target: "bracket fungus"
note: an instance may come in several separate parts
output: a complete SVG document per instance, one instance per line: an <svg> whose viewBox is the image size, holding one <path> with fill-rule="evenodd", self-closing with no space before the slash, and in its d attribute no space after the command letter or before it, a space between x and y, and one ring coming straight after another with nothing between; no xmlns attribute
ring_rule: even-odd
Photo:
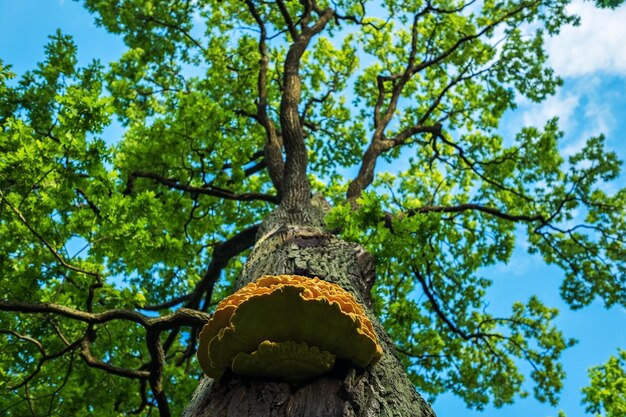
<svg viewBox="0 0 626 417"><path fill-rule="evenodd" d="M347 360L360 368L374 364L382 357L382 350L372 325L361 306L352 295L337 285L319 279L293 275L263 276L255 282L249 284L220 302L213 316L201 331L197 356L204 373L213 378L220 378L228 368L235 374L274 378L293 383L302 383L326 372L332 368L336 358Z"/></svg>

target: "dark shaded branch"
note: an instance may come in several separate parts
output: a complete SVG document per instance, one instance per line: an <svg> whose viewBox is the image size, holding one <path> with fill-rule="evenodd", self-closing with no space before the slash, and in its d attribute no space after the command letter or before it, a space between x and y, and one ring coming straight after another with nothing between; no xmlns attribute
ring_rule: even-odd
<svg viewBox="0 0 626 417"><path fill-rule="evenodd" d="M102 361L93 356L90 350L90 344L96 339L97 334L93 327L93 324L89 324L84 336L75 343L80 347L80 355L84 362L89 366L98 369L103 370L108 373L115 375L132 379L144 379L148 377L149 373L143 370L135 370L119 367ZM48 319L47 321L52 325L57 334L68 347L71 346L57 325L52 320Z"/></svg>
<svg viewBox="0 0 626 417"><path fill-rule="evenodd" d="M282 0L277 0L276 2L284 21L291 36L292 40L296 41L300 36L295 25L294 26L293 20L287 8Z"/></svg>
<svg viewBox="0 0 626 417"><path fill-rule="evenodd" d="M182 326L201 327L210 319L209 315L199 311L182 308L172 314L156 318L148 317L136 312L123 310L113 310L100 313L85 312L65 306L49 303L33 304L0 300L0 311L13 311L23 313L44 313L55 314L89 324L85 337L69 345L64 349L52 355L46 354L42 344L34 339L12 332L2 331L8 333L34 344L42 354L43 358L38 364L36 371L27 378L20 386L25 386L39 371L44 361L57 357L80 346L80 356L87 365L114 375L133 379L148 380L154 397L157 403L161 417L167 417L171 415L167 399L162 386L163 365L165 361L165 353L159 339L162 331L172 329L178 329ZM152 360L144 369L135 370L123 368L102 361L93 356L90 349L90 345L96 338L95 324L105 323L112 320L125 320L140 324L147 329L146 344ZM59 333L63 341L67 344L67 340ZM55 326L56 332L61 331Z"/></svg>
<svg viewBox="0 0 626 417"><path fill-rule="evenodd" d="M503 359L501 355L490 343L490 339L503 339L516 346L522 353L534 370L539 370L533 358L533 352L529 351L526 347L519 343L513 338L497 333L488 333L480 331L472 333L468 333L459 327L449 319L439 304L425 278L414 265L409 266L415 277L421 285L422 289L438 318L442 320L451 331L467 341L476 339L480 340L486 345L488 350L496 357L501 360ZM515 320L505 319L495 319L502 321L507 320L513 322ZM480 328L484 321L477 326ZM502 362L507 364L507 360Z"/></svg>
<svg viewBox="0 0 626 417"><path fill-rule="evenodd" d="M28 303L5 300L0 300L0 311L9 311L21 313L44 313L53 314L93 325L100 324L115 320L124 320L139 324L147 329L166 330L176 328L182 326L202 326L211 317L208 314L198 311L186 308L182 308L171 314L157 318L149 317L134 311L118 309L110 310L98 313L92 313L53 303Z"/></svg>
<svg viewBox="0 0 626 417"><path fill-rule="evenodd" d="M29 406L29 410L32 416L33 417L37 417L37 415L35 412L34 407L31 396L29 390L28 385L27 383L24 387L24 390L28 406Z"/></svg>
<svg viewBox="0 0 626 417"><path fill-rule="evenodd" d="M273 122L269 117L267 111L268 104L267 99L268 95L267 76L269 61L266 44L267 33L264 22L252 0L246 0L246 4L251 14L259 27L260 32L258 48L260 56L260 63L257 85L258 96L257 107L257 113L253 116L263 127L266 133L265 157L270 178L279 195L281 195L284 172L284 163L282 155L282 141Z"/></svg>
<svg viewBox="0 0 626 417"><path fill-rule="evenodd" d="M135 16L145 22L152 22L156 24L179 32L193 44L197 47L206 55L208 51L207 51L205 47L187 31L177 24L166 22L155 17L151 15L147 15L139 13L135 13Z"/></svg>
<svg viewBox="0 0 626 417"><path fill-rule="evenodd" d="M151 357L151 361L148 367L150 371L150 374L148 379L153 394L157 402L160 417L170 417L171 415L168 402L167 397L163 389L162 378L163 380L163 365L165 362L165 356L163 348L159 339L160 335L160 331L148 331L146 342Z"/></svg>
<svg viewBox="0 0 626 417"><path fill-rule="evenodd" d="M321 97L313 97L315 96L310 97L304 105L303 109L300 116L300 122L303 126L309 123L309 127L314 125L313 123L307 122L307 114L314 104L318 104L322 105L333 93L337 91L336 85L329 88ZM316 131L317 129L311 129Z"/></svg>
<svg viewBox="0 0 626 417"><path fill-rule="evenodd" d="M188 338L187 346L178 359L176 360L175 365L179 367L183 365L183 363L187 362L187 366L189 366L189 361L194 355L196 351L196 346L199 335L201 329L192 329Z"/></svg>
<svg viewBox="0 0 626 417"><path fill-rule="evenodd" d="M136 179L139 178L148 178L153 180L170 188L190 193L195 195L202 194L229 200L244 201L264 201L276 204L279 202L277 196L269 195L261 193L250 193L236 194L224 189L212 186L204 187L195 187L179 183L177 179L171 178L167 178L157 174L148 172L136 171L129 175L126 188L122 194L129 195L132 193Z"/></svg>
<svg viewBox="0 0 626 417"><path fill-rule="evenodd" d="M101 276L99 275L95 277L95 281L89 285L88 292L86 302L86 308L89 313L93 312L93 302L95 298L95 294L96 290L101 288L104 286L104 282Z"/></svg>
<svg viewBox="0 0 626 417"><path fill-rule="evenodd" d="M85 192L85 191L80 188L76 188L75 190L77 194L78 194L85 200L87 204L94 213L98 219L100 216L100 211L98 207L89 199Z"/></svg>
<svg viewBox="0 0 626 417"><path fill-rule="evenodd" d="M190 298L191 294L186 294L175 298L169 301L159 304L144 306L140 309L148 311L156 311L165 309L173 307L186 301Z"/></svg>
<svg viewBox="0 0 626 417"><path fill-rule="evenodd" d="M422 133L418 128L429 119L432 114L437 108L447 93L460 82L465 81L482 74L490 71L496 66L496 64L477 72L466 75L470 68L470 63L464 69L460 71L458 75L440 91L436 97L431 103L429 107L419 119L417 125L410 127L399 133L393 138L390 140L394 142L393 146L397 146L400 145L409 138L418 133ZM429 132L441 137L441 126L439 122L434 126L439 126L439 130L436 132Z"/></svg>
<svg viewBox="0 0 626 417"><path fill-rule="evenodd" d="M244 178L247 178L256 173L261 171L267 167L267 161L263 158L265 155L265 150L261 150L254 153L247 164L243 164L246 165L250 164L258 159L262 159L244 170ZM233 167L231 163L226 163L222 166L222 170L229 169ZM229 184L235 183L233 180L229 180L228 183ZM208 184L213 187L213 180Z"/></svg>
<svg viewBox="0 0 626 417"><path fill-rule="evenodd" d="M435 125L429 126L422 125L420 124L409 127L399 133L391 139L383 141L383 151L388 150L394 147L403 145L407 140L417 134L428 133L437 136L441 135L442 124L436 123Z"/></svg>
<svg viewBox="0 0 626 417"><path fill-rule="evenodd" d="M424 293L428 299L431 306L437 315L446 325L449 329L460 336L465 340L468 340L472 338L479 337L479 334L468 334L459 328L456 324L451 321L443 311L439 305L434 295L431 291L425 279L420 272L415 266L411 265L410 267L415 277L420 284Z"/></svg>
<svg viewBox="0 0 626 417"><path fill-rule="evenodd" d="M418 214L433 212L442 213L457 213L474 210L486 213L505 220L513 221L538 222L545 224L547 220L541 215L536 215L532 216L526 215L515 215L507 213L491 207L482 206L478 204L468 203L455 206L423 206L413 210L409 210L405 213L409 216L412 216Z"/></svg>
<svg viewBox="0 0 626 417"><path fill-rule="evenodd" d="M463 3L463 4L456 8L452 9L446 9L433 6L431 1L428 1L427 8L428 9L437 13L442 14L454 14L462 12L464 10L476 2L476 0L471 0L471 1Z"/></svg>
<svg viewBox="0 0 626 417"><path fill-rule="evenodd" d="M99 369L111 374L132 379L147 379L150 375L149 371L137 370L133 370L119 367L102 361L96 358L91 354L90 347L90 339L86 339L81 342L81 347L80 356L87 365L94 368Z"/></svg>
<svg viewBox="0 0 626 417"><path fill-rule="evenodd" d="M411 68L414 67L414 63L417 53L417 38L418 32L417 27L420 13L416 13L413 20L412 29L412 38L407 65L405 70L398 79L391 79L393 85L391 93L391 97L384 114L382 110L387 94L385 82L389 80L381 75L377 77L378 96L374 108L374 132L370 143L362 159L362 163L356 178L349 184L347 194L348 200L353 202L359 197L361 193L374 180L374 172L377 158L381 153L402 142L396 142L385 140L384 135L384 131L391 120L396 110L397 103L406 84L412 76ZM419 125L420 130L427 127ZM440 133L440 125L436 131Z"/></svg>
<svg viewBox="0 0 626 417"><path fill-rule="evenodd" d="M229 261L254 245L256 234L260 225L256 224L243 230L226 241L218 244L214 247L211 261L201 280L197 284L185 305L188 308L198 308L203 295L205 295L210 298L215 284L223 268L225 268Z"/></svg>
<svg viewBox="0 0 626 417"><path fill-rule="evenodd" d="M181 308L174 313L154 319L149 320L147 328L162 331L182 327L180 326L195 327L201 327L212 317L207 313L187 308Z"/></svg>
<svg viewBox="0 0 626 417"><path fill-rule="evenodd" d="M212 297L214 287L222 271L231 259L254 245L256 235L259 225L254 225L242 231L228 240L215 246L213 252L211 261L201 280L196 285L194 289L189 295L187 300L184 305L186 309L198 309L203 296L205 300L204 304L201 309L203 312L207 310ZM179 333L179 329L175 328L169 335L163 345L163 349L167 353L173 344ZM197 328L202 327L208 319L204 322L198 323Z"/></svg>
<svg viewBox="0 0 626 417"><path fill-rule="evenodd" d="M416 278L419 282L424 292L428 299L431 306L435 312L438 318L442 320L449 329L466 341L477 339L482 341L493 355L499 359L502 360L501 356L491 344L489 340L493 338L498 339L505 339L509 340L510 338L497 333L489 333L481 332L467 333L450 320L438 303L436 298L425 279L415 266L411 265L410 267Z"/></svg>
<svg viewBox="0 0 626 417"><path fill-rule="evenodd" d="M261 171L265 168L268 167L267 162L265 159L245 169L244 170L244 177L246 178L256 173Z"/></svg>
<svg viewBox="0 0 626 417"><path fill-rule="evenodd" d="M253 153L253 154L249 159L248 163L251 163L263 157L265 152L261 151L257 151ZM223 164L222 169L222 170L231 168L234 166L229 162Z"/></svg>

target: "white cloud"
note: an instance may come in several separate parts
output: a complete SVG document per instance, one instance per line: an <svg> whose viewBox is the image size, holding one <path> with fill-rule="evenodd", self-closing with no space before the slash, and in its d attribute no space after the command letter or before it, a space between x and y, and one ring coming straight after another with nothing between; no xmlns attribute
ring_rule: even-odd
<svg viewBox="0 0 626 417"><path fill-rule="evenodd" d="M524 126L543 127L548 119L559 117L559 128L567 133L560 148L564 157L568 157L580 151L585 144L588 138L602 134L609 136L614 135L619 125L615 104L618 95L624 93L620 91L607 91L607 87L604 77L598 74L575 77L567 79L562 89L558 90L555 96L548 97L544 102L537 104L523 98L518 99L521 122Z"/></svg>
<svg viewBox="0 0 626 417"><path fill-rule="evenodd" d="M581 24L577 27L565 27L557 37L547 39L546 45L550 60L550 64L561 76L577 76L589 74L598 71L603 71L613 74L626 75L626 4L616 10L599 9L591 1L576 0L569 6L568 11L581 17Z"/></svg>
<svg viewBox="0 0 626 417"><path fill-rule="evenodd" d="M543 127L548 120L555 117L559 117L559 126L565 130L569 130L572 124L575 112L579 104L580 96L573 91L566 94L562 89L557 94L548 98L539 105L537 105L526 100L520 100L522 105L529 104L527 109L523 114L522 119L524 126L530 126Z"/></svg>
<svg viewBox="0 0 626 417"><path fill-rule="evenodd" d="M602 100L602 97L597 94L588 93L588 102L585 104L584 109L579 115L582 119L580 124L581 128L575 138L566 145L562 152L565 157L573 155L581 150L584 146L588 138L602 134L609 135L614 129L616 124L615 111L609 100Z"/></svg>

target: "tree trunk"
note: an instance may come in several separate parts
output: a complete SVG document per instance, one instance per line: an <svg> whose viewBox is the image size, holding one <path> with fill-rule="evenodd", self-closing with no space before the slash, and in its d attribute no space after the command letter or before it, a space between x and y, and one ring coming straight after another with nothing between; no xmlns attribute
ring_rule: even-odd
<svg viewBox="0 0 626 417"><path fill-rule="evenodd" d="M295 389L286 383L240 377L227 373L218 381L205 377L201 381L183 417L298 417L345 416L434 417L435 413L414 389L397 357L393 344L371 311L370 291L374 280L375 268L372 256L358 245L338 239L323 229L323 212L320 207L310 206L303 209L289 211L280 208L266 219L258 232L256 244L237 283L237 289L263 276L289 274L316 277L339 285L351 293L364 307L378 335L384 354L378 363L365 369L335 367L333 371Z"/></svg>

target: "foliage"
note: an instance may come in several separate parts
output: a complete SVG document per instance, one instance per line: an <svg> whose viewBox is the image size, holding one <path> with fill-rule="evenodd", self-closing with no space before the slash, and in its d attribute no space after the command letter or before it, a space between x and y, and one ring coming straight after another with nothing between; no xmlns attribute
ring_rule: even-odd
<svg viewBox="0 0 626 417"><path fill-rule="evenodd" d="M558 312L535 297L514 304L508 317L490 315L484 296L492 280L482 275L484 267L509 261L517 238L526 238L529 250L564 270L561 296L575 310L601 298L607 307L626 304L625 188L610 193L605 185L619 176L620 160L605 148L603 136L590 138L583 149L566 159L559 154L559 121L521 128L514 138L501 137L501 120L521 96L539 102L555 92L562 80L547 66L543 40L578 19L567 14L568 0L494 0L476 1L436 0L362 2L85 0L85 5L103 28L124 38L128 51L107 67L96 61L79 68L72 38L60 32L50 37L44 62L19 78L0 60L0 235L10 237L0 240L0 391L0 411L7 415L149 415L157 406L162 415L180 414L201 372L193 359L198 328L218 301L231 292L260 223L286 193L294 151L289 122L300 128L313 190L324 194L334 206L326 222L344 238L363 244L378 260L374 304L417 389L433 398L446 391L460 396L469 407L500 406L527 395L523 363L529 364L534 397L555 404L565 376L559 358L573 342L553 325ZM286 98L296 79L300 84L296 118L286 118ZM590 405L605 400L599 387L584 391ZM612 372L624 364L614 359L591 373ZM294 45L305 45L293 77ZM111 126L122 126L123 137L112 136Z"/></svg>
<svg viewBox="0 0 626 417"><path fill-rule="evenodd" d="M584 398L583 403L587 404L586 411L594 414L598 416L613 417L623 416L626 412L626 351L619 349L617 357L612 355L606 363L589 369L590 385L583 389Z"/></svg>
<svg viewBox="0 0 626 417"><path fill-rule="evenodd" d="M598 7L603 8L607 8L614 9L620 6L623 2L623 0L596 0L595 2Z"/></svg>

